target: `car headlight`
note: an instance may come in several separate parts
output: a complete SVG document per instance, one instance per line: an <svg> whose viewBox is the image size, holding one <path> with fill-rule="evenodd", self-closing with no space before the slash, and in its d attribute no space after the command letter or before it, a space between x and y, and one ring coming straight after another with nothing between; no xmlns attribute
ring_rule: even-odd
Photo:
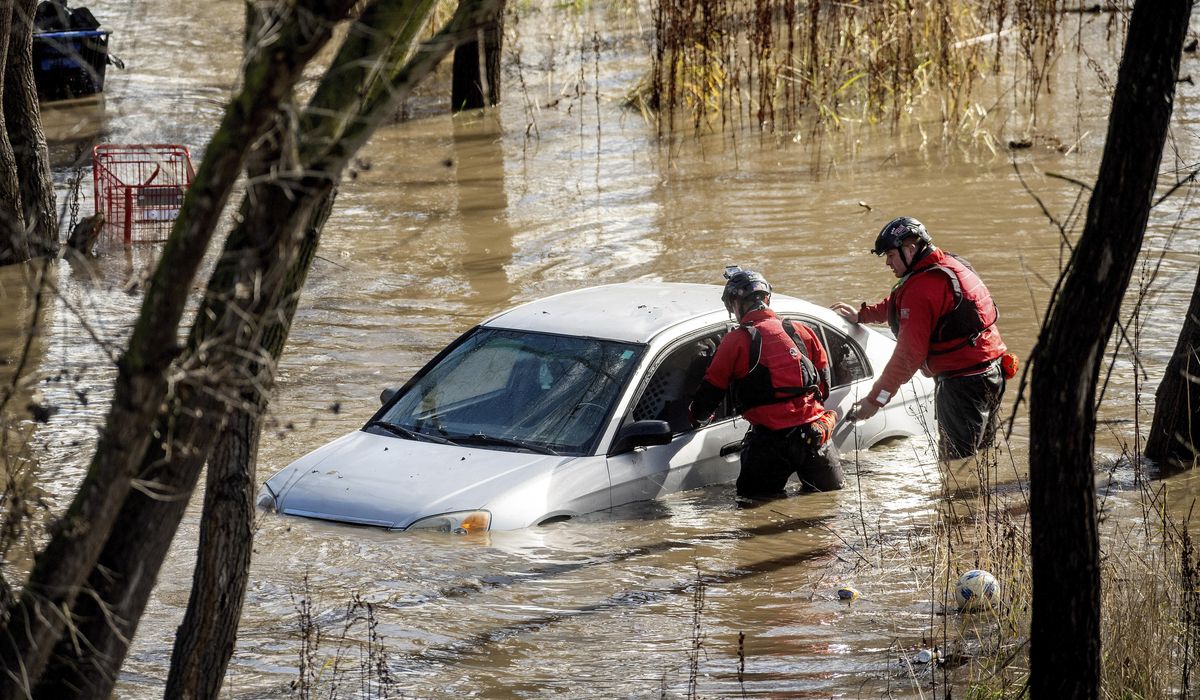
<svg viewBox="0 0 1200 700"><path fill-rule="evenodd" d="M277 500L275 495L268 486L264 484L257 497L256 503L259 508L273 512L277 512Z"/></svg>
<svg viewBox="0 0 1200 700"><path fill-rule="evenodd" d="M481 510L475 511L463 511L448 513L422 518L409 525L407 529L429 529L444 532L451 532L462 535L486 531L490 529L491 516L490 512Z"/></svg>

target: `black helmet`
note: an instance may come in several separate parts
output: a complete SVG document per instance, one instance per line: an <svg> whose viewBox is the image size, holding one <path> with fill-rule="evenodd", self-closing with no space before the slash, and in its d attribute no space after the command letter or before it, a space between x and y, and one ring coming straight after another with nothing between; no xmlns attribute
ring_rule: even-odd
<svg viewBox="0 0 1200 700"><path fill-rule="evenodd" d="M881 230L876 239L873 250L875 255L883 255L889 250L900 248L905 240L910 237L917 237L927 246L932 245L932 240L925 227L920 221L911 217L899 217L887 223Z"/></svg>
<svg viewBox="0 0 1200 700"><path fill-rule="evenodd" d="M771 294L772 288L763 275L758 272L750 270L743 270L737 266L731 266L726 268L724 276L727 280L722 296L722 300L725 306L731 313L735 312L733 303L759 296L765 296Z"/></svg>

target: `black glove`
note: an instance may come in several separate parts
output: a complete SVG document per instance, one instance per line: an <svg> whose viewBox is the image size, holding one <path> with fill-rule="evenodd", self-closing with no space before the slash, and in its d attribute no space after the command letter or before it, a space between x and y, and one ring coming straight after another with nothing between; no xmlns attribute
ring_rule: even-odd
<svg viewBox="0 0 1200 700"><path fill-rule="evenodd" d="M820 448L824 441L824 437L819 429L810 423L797 428L801 441L811 448L815 450Z"/></svg>

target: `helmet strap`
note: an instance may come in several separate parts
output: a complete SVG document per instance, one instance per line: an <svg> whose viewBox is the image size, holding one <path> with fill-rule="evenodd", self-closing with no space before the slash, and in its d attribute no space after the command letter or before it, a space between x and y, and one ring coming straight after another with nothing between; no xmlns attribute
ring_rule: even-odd
<svg viewBox="0 0 1200 700"><path fill-rule="evenodd" d="M910 275L914 265L928 255L932 250L932 245L918 238L916 244L914 244L914 250L911 259L906 259L903 253L904 247L903 243L898 249L902 261L905 265L904 276Z"/></svg>
<svg viewBox="0 0 1200 700"><path fill-rule="evenodd" d="M752 312L768 308L763 296L757 296L747 299L739 299L734 301L735 307L735 315L738 322L741 323L743 318Z"/></svg>

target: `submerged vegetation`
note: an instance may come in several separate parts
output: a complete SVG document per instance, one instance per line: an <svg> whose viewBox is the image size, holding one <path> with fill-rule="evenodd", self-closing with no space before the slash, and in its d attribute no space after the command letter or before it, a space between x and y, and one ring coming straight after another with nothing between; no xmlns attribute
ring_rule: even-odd
<svg viewBox="0 0 1200 700"><path fill-rule="evenodd" d="M1165 503L1166 487L1157 488L1140 476L1136 458L1127 455L1111 464L1110 478L1099 496L1118 515L1101 521L1102 641L1101 696L1123 698L1190 697L1194 690L1200 628L1200 598L1197 594L1200 560L1187 526L1171 515ZM1024 485L999 496L987 485L979 489L978 510L963 517L956 512L968 501L946 498L946 513L938 514L938 532L927 562L936 600L948 611L931 625L932 642L941 648L941 682L967 690L966 697L1017 698L1028 694L1030 624L1033 593L1030 572L1030 530L1025 510L1029 496ZM971 613L956 613L951 589L958 572L977 567L992 571L1000 582L1001 600L994 609ZM986 480L996 478L998 469L994 458L979 473ZM1140 511L1141 517L1130 517L1130 511ZM951 670L963 666L956 676Z"/></svg>
<svg viewBox="0 0 1200 700"><path fill-rule="evenodd" d="M824 0L656 0L653 5L655 38L651 72L628 101L656 120L660 135L689 125L695 132L747 127L785 133L834 129L847 123L876 124L896 123L908 116L939 120L949 134L964 129L971 132L1001 98L991 93L992 104L980 104L980 84L989 75L1007 75L1011 97L1006 100L1036 122L1037 98L1051 88L1050 75L1060 50L1060 33L1066 17L1092 11L1068 6L1066 0L978 0L964 3L935 0L836 1ZM1112 12L1108 30L1116 29L1123 15Z"/></svg>
<svg viewBox="0 0 1200 700"><path fill-rule="evenodd" d="M1036 123L1038 98L1052 88L1051 66L1064 47L1063 20L1082 8L1068 8L1062 0L960 3L937 0L793 3L780 0L658 0L653 7L657 39L649 78L638 93L641 105L656 118L660 135L682 127L698 131L746 128L796 134L856 123L879 126L911 118L939 121L950 134L973 128L1001 101L1027 109L1025 122ZM1004 450L978 461L941 470L944 492L926 526L902 538L870 536L864 521L858 558L838 556L856 544L831 554L830 567L909 572L918 590L928 591L928 626L919 646L937 648L931 664L915 658L916 639L898 641L897 678L918 688L951 687L970 697L1018 697L1026 692L1032 590L1028 490ZM1166 494L1144 481L1136 456L1115 464L1108 494L1126 510L1102 525L1104 693L1112 697L1159 697L1190 694L1200 638L1200 563L1185 522L1176 522L1164 504ZM323 615L305 579L304 590L294 597L299 676L292 689L297 696L384 696L399 692L399 680L380 632L375 604L356 597L342 609ZM51 513L34 488L27 432L0 430L0 467L6 476L5 518L0 529L0 554L22 566L33 555L19 548L45 536L40 521ZM699 570L690 591L695 614L685 667L688 696L704 695L709 654L729 668L736 658L739 685L746 665L755 665L742 646L754 629L739 634L735 650L705 633L705 574ZM961 615L953 609L951 590L959 572L980 567L996 575L1003 593L995 609ZM21 380L35 335L32 331L11 385L0 396L0 409L27 403L35 420L46 409ZM1010 89L983 90L989 76L1004 73ZM36 310L29 327L39 326L40 297L18 305ZM1111 13L1108 27L1119 31L1122 15ZM339 647L325 657L322 644ZM87 387L78 397L87 405Z"/></svg>
<svg viewBox="0 0 1200 700"><path fill-rule="evenodd" d="M804 605L820 606L837 598L832 581L862 581L862 594L837 605L873 607L881 625L889 625L885 611L913 601L927 601L923 630L915 631L904 623L870 674L856 673L861 697L946 697L1003 699L1028 697L1030 624L1032 601L1027 483L1022 480L1007 448L995 448L975 459L941 467L932 477L944 485L925 522L899 531L878 531L865 519L811 570L812 591ZM1192 697L1200 651L1200 558L1185 522L1180 522L1167 510L1165 489L1152 486L1133 457L1127 454L1109 464L1109 475L1100 495L1111 515L1102 522L1103 644L1101 695L1110 698ZM407 604L392 602L369 603L356 593L346 605L316 605L306 577L293 596L295 612L292 634L299 649L298 675L291 688L295 697L388 697L404 689L396 680L411 672L410 663L451 652L448 646L414 653L390 647L378 629ZM688 608L686 626L681 618L677 662L665 668L637 668L641 678L661 680L644 688L644 694L665 697L733 697L762 692L755 684L771 660L748 652L765 632L754 628L731 629L729 621L713 620L707 601L708 592L738 585L724 574L697 566L690 579L670 588L679 608ZM960 611L953 592L958 575L975 567L992 573L1000 584L995 606ZM495 589L496 584L457 589L456 597ZM627 597L647 603L658 598L644 593ZM469 645L505 636L484 634ZM553 619L566 620L573 616L565 612ZM513 628L535 625L524 620Z"/></svg>

